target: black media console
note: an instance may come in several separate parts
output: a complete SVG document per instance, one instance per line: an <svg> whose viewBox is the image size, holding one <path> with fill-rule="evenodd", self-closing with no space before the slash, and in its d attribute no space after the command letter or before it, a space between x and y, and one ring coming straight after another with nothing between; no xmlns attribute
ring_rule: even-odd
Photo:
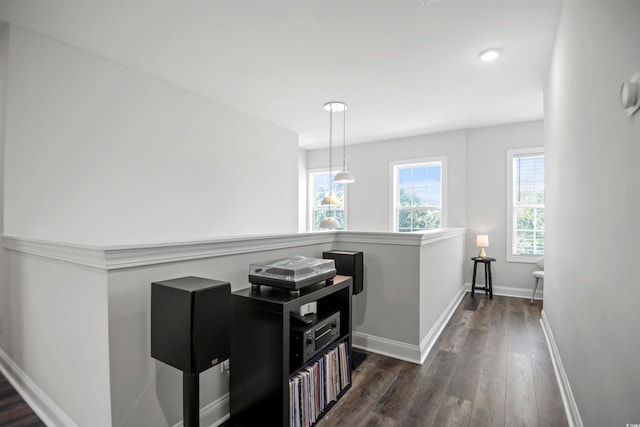
<svg viewBox="0 0 640 427"><path fill-rule="evenodd" d="M295 407L311 402L315 409L312 416L317 422L351 386L351 315L352 277L336 276L332 285L327 285L323 282L302 288L299 296L290 295L287 290L264 286L245 289L232 293L232 312L230 390L230 424L236 426L296 426L295 419L303 416ZM319 349L310 357L295 357L301 343L298 332L301 327L313 328L316 321L318 326L316 338ZM317 302L317 311L312 324L304 326L296 317L300 307L311 302ZM340 330L331 332L336 338L328 342L321 340L320 335L331 329L332 325ZM313 396L304 393L308 388L302 385L306 380L307 384L315 384Z"/></svg>

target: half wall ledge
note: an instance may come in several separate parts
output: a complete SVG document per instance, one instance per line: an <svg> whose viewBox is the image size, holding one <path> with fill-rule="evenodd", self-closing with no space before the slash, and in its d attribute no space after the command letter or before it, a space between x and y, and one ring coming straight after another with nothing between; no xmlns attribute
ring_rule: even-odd
<svg viewBox="0 0 640 427"><path fill-rule="evenodd" d="M4 234L1 238L3 247L13 251L53 259L104 270L110 270L216 257L329 243L350 243L422 246L466 234L466 228L460 227L422 232L406 233L343 231L330 231L269 235L239 236L192 240L114 245L104 245L93 243L83 243L44 239L32 236Z"/></svg>

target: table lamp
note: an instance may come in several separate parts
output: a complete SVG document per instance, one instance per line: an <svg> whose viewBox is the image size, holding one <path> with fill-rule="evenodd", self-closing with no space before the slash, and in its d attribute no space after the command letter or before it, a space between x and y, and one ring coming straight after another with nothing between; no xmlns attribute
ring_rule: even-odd
<svg viewBox="0 0 640 427"><path fill-rule="evenodd" d="M477 257L486 258L487 256L484 248L489 247L489 242L488 235L477 235L476 244L476 246L480 248L480 251Z"/></svg>

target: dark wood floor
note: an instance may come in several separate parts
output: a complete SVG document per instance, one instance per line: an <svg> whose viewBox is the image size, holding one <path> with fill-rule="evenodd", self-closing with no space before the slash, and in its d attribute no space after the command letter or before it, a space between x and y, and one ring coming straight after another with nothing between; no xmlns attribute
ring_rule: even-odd
<svg viewBox="0 0 640 427"><path fill-rule="evenodd" d="M45 425L25 402L4 376L0 373L0 426L5 427L44 427Z"/></svg>
<svg viewBox="0 0 640 427"><path fill-rule="evenodd" d="M318 424L318 427L343 426L492 426L545 426L562 427L568 425L549 353L539 321L541 304L538 300L532 305L525 299L495 296L491 301L481 293L473 299L467 293L422 366L374 354L370 354L353 373L353 387Z"/></svg>
<svg viewBox="0 0 640 427"><path fill-rule="evenodd" d="M356 426L410 427L417 426L481 426L494 427L530 426L561 427L568 426L547 346L539 323L541 303L537 301L533 306L525 299L494 296L493 301L481 294L472 299L467 293L422 366L371 353L354 372L352 388L319 423L317 427ZM45 425L28 406L5 378L0 374L0 426L40 427Z"/></svg>

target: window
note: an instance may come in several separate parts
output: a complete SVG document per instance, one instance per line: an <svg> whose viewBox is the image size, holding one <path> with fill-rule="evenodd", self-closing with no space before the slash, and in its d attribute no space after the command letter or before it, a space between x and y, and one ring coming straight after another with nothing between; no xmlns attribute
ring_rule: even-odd
<svg viewBox="0 0 640 427"><path fill-rule="evenodd" d="M545 223L545 171L544 148L539 148L512 150L507 150L508 172L508 205L507 220L508 224L507 237L507 260L515 262L535 262L539 257L544 255Z"/></svg>
<svg viewBox="0 0 640 427"><path fill-rule="evenodd" d="M340 225L339 229L346 229L346 184L334 183L333 179L335 175L334 172L331 176L328 170L320 170L309 173L309 198L310 206L309 208L310 216L309 222L311 231L320 230L319 226L321 221L327 216L329 216L329 208L333 217L337 219ZM333 186L333 195L342 203L339 205L323 205L322 200L331 193L332 186Z"/></svg>
<svg viewBox="0 0 640 427"><path fill-rule="evenodd" d="M393 201L391 217L392 219L391 230L398 232L409 232L436 229L444 227L444 196L445 158L438 158L412 161L396 162L391 163Z"/></svg>

